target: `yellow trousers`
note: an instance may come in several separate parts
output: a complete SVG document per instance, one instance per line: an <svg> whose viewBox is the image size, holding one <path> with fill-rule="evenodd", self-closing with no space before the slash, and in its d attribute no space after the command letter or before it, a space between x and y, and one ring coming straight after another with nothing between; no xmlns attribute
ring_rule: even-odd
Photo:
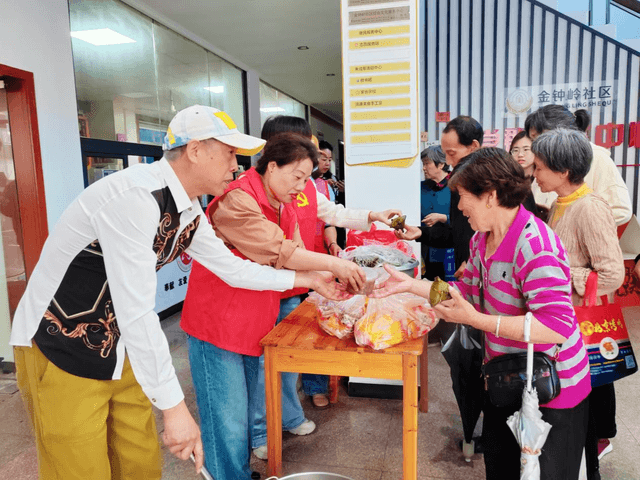
<svg viewBox="0 0 640 480"><path fill-rule="evenodd" d="M162 465L155 421L151 405L134 376L127 357L125 361L121 380L97 380L78 377L65 372L50 362L34 344L32 348L26 347L15 347L15 360L18 386L31 419L37 445L40 480L61 480L162 479Z"/></svg>

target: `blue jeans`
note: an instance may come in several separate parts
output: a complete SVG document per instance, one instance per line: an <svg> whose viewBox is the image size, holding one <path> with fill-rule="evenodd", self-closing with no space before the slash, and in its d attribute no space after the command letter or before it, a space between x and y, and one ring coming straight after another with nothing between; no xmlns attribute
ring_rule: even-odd
<svg viewBox="0 0 640 480"><path fill-rule="evenodd" d="M328 394L328 388L329 376L325 375L317 374L302 374L302 380L303 390L306 395L310 396L318 394Z"/></svg>
<svg viewBox="0 0 640 480"><path fill-rule="evenodd" d="M221 349L211 344L190 336L188 340L190 367L196 393L205 458L205 466L216 480L247 480L251 478L249 434L249 399L253 397L256 388L259 365L259 357L248 356Z"/></svg>
<svg viewBox="0 0 640 480"><path fill-rule="evenodd" d="M251 438L251 445L253 449L266 445L267 438L266 417L265 388L264 365L264 356L260 356L259 361L259 369L254 393L250 400ZM301 425L304 421L305 417L297 391L297 385L298 373L281 372L282 384L282 430L291 430ZM293 311L301 302L301 296L295 296L280 300L280 310L277 323L281 321Z"/></svg>

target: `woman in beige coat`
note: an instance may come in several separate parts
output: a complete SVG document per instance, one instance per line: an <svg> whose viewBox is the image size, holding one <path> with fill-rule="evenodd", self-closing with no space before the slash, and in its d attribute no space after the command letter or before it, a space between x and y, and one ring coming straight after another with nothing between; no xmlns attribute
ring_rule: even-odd
<svg viewBox="0 0 640 480"><path fill-rule="evenodd" d="M549 212L548 223L562 241L568 254L571 273L573 304L581 306L588 276L593 271L598 272L598 295L610 295L622 285L625 276L623 258L617 235L617 230L612 209L602 197L594 193L585 182L585 178L590 169L593 156L592 146L581 131L559 128L543 133L532 144L535 168L534 175L542 192L554 192L558 195ZM606 448L611 449L609 439L616 435L615 414L615 392L612 384L593 388L589 398L590 404L590 416L586 447L587 470L589 480L600 480L598 455Z"/></svg>

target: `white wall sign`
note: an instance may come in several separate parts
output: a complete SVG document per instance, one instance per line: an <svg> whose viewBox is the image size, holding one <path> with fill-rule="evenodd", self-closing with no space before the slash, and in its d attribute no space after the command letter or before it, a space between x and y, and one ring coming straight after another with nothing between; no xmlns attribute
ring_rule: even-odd
<svg viewBox="0 0 640 480"><path fill-rule="evenodd" d="M417 20L418 10L416 0L342 0L342 42L345 145L346 162L351 165L407 159L417 156L419 144L417 73Z"/></svg>

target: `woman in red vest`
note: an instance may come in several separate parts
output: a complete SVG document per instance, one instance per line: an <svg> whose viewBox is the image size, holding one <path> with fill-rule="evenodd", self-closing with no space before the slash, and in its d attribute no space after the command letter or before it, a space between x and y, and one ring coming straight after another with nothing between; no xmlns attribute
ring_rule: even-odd
<svg viewBox="0 0 640 480"><path fill-rule="evenodd" d="M323 232L318 232L318 225L330 225L357 230L369 231L372 221L379 221L389 225L391 217L402 214L401 210L388 210L381 212L346 208L329 200L324 194L318 194L314 180L308 180L304 189L292 204L295 211L302 239L308 251L324 252L315 246L321 245ZM297 391L298 373L282 372L282 429L298 435L306 435L312 433L316 426L313 421L306 419ZM266 415L263 360L262 356L258 378L259 387L255 389L255 398L252 398L250 407L251 443L254 455L263 460L267 460L266 431ZM279 115L268 118L261 132L262 138L268 142L275 136L283 132L294 133L315 141L309 124L304 118ZM312 404L317 408L326 408L329 404L326 394L328 390L328 377L323 375L313 375L303 374L302 378L305 391L311 398ZM277 322L281 321L299 305L308 291L307 289L295 289L283 293L280 303L280 311ZM340 251L333 244L332 253Z"/></svg>
<svg viewBox="0 0 640 480"><path fill-rule="evenodd" d="M255 292L229 285L194 261L182 315L181 326L188 334L189 356L199 411L206 466L216 479L249 479L249 400L253 398L262 347L258 343L274 326L280 307L281 291ZM317 161L317 149L310 141L298 135L283 134L271 139L257 165L229 185L224 194L209 205L207 215L216 233L235 255L277 268L329 271L344 283L361 285L365 278L364 273L355 263L306 250L301 239L292 203L304 188Z"/></svg>

